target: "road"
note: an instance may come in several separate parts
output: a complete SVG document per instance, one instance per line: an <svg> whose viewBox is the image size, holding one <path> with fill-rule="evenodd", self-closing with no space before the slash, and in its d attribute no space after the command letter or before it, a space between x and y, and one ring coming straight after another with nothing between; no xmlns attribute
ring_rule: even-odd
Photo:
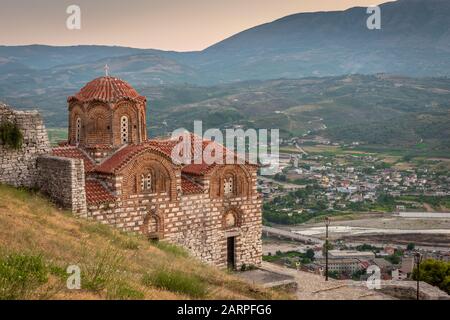
<svg viewBox="0 0 450 320"><path fill-rule="evenodd" d="M296 143L295 142L295 147L301 152L306 155L308 155L308 153L301 147Z"/></svg>
<svg viewBox="0 0 450 320"><path fill-rule="evenodd" d="M320 239L312 237L300 235L296 233L291 232L287 230L280 229L266 226L263 226L263 234L268 235L276 236L278 237L292 240L306 243L310 244L314 244L323 245L324 241Z"/></svg>
<svg viewBox="0 0 450 320"><path fill-rule="evenodd" d="M284 239L296 241L301 242L307 244L311 244L323 246L325 241L319 238L308 236L301 235L288 230L275 228L266 226L263 226L263 234L278 237ZM382 247L391 246L395 247L397 246L401 246L403 245L393 242L384 242L384 243L373 241L366 240L364 241L346 241L346 245L355 247L364 244L369 244L374 246L384 248ZM420 250L433 251L450 252L450 248L446 247L438 246L432 246L416 245L416 248Z"/></svg>

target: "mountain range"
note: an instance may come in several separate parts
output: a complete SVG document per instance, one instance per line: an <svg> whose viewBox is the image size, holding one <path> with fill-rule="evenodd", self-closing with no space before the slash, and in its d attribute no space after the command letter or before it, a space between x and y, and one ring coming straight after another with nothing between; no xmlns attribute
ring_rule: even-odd
<svg viewBox="0 0 450 320"><path fill-rule="evenodd" d="M66 126L66 98L94 78L103 75L105 63L110 66L110 73L125 80L149 97L150 120L169 121L171 127L194 115L213 124L218 121L226 123L238 119L257 124L279 125L289 135L300 134L311 127L309 121L314 121L304 115L311 111L314 117L323 118L329 134L342 139L345 135L343 129L333 128L331 117L351 128L352 138L369 140L364 132L371 125L389 127L389 121L399 120L404 112L414 112L414 120L421 114L428 114L427 106L436 106L442 120L448 121L448 79L450 69L450 0L399 0L381 5L381 30L369 30L365 24L369 16L365 8L357 7L343 11L294 14L241 32L202 51L192 52L177 52L119 47L93 46L54 47L41 45L19 46L0 46L0 99L20 108L40 108L50 128ZM321 107L313 110L298 112L289 115L289 121L276 121L284 116L273 112L296 107L301 108L310 104ZM327 106L323 97L335 89L339 98ZM422 140L422 134L410 134L409 144ZM432 140L449 140L449 135L434 135ZM152 123L159 133L163 128L157 123ZM391 77L389 81L379 75L401 75ZM410 125L418 122L410 120L400 121ZM316 88L304 84L316 82ZM360 85L376 85L366 89ZM182 110L190 110L188 117ZM396 141L400 144L404 142L403 138ZM184 114L184 118L175 118Z"/></svg>
<svg viewBox="0 0 450 320"><path fill-rule="evenodd" d="M108 62L112 74L125 79L135 86L181 83L208 85L238 81L284 78L298 78L312 76L330 76L359 73L364 74L387 73L411 76L449 76L450 69L450 0L399 0L381 5L381 30L369 30L365 24L369 16L365 8L357 7L343 11L294 14L244 31L198 52L176 52L118 47L94 46L54 47L37 45L12 47L0 46L0 95L25 95L29 93L38 93L54 87L77 88L96 76L103 74L103 67Z"/></svg>

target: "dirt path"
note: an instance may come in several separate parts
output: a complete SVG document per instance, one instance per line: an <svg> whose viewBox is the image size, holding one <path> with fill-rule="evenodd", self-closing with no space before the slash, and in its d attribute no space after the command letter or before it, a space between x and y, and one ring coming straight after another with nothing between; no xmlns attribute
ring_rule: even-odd
<svg viewBox="0 0 450 320"><path fill-rule="evenodd" d="M423 206L427 212L435 212L435 211L431 205L427 203L423 203Z"/></svg>

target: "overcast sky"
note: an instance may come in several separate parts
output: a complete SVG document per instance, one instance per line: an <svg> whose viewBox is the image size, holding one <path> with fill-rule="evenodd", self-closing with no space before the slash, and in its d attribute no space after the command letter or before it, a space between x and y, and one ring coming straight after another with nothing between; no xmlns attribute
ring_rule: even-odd
<svg viewBox="0 0 450 320"><path fill-rule="evenodd" d="M354 6L367 6L385 2L389 0L0 0L0 45L42 44L59 45L94 44L115 45L180 51L201 50L238 32L263 23L269 22L287 15L302 12L343 10ZM67 14L66 8L73 3L81 7L81 30L67 30L66 25Z"/></svg>

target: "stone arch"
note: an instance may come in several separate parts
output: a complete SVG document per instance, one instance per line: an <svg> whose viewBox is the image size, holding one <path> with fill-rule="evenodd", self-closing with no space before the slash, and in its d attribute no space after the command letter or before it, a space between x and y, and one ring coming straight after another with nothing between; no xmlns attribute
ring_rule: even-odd
<svg viewBox="0 0 450 320"><path fill-rule="evenodd" d="M143 153L136 155L132 161L122 169L123 179L123 195L144 194L158 194L167 193L172 199L176 197L176 187L177 181L174 167L167 159L151 150L147 149ZM151 188L143 191L141 180L143 175L145 178L149 173L151 176Z"/></svg>
<svg viewBox="0 0 450 320"><path fill-rule="evenodd" d="M142 224L141 228L141 232L149 238L149 239L158 240L163 238L164 231L164 220L163 218L157 211L153 210L149 210L149 211L144 218L143 224Z"/></svg>

